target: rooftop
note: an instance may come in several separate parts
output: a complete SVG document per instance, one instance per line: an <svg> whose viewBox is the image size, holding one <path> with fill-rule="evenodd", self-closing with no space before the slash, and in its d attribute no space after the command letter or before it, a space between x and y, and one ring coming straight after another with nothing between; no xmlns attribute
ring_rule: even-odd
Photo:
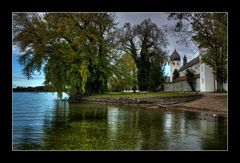
<svg viewBox="0 0 240 163"><path fill-rule="evenodd" d="M177 53L176 48L172 54L171 53L170 60L173 61L180 61L180 56L178 52Z"/></svg>
<svg viewBox="0 0 240 163"><path fill-rule="evenodd" d="M180 72L198 63L199 63L199 56L197 56L197 57L188 62L179 69L179 73Z"/></svg>
<svg viewBox="0 0 240 163"><path fill-rule="evenodd" d="M187 79L187 77L185 76L181 76L183 77L179 77L174 80L173 81L173 82L186 81ZM195 80L196 78L200 78L200 74L195 74L194 76Z"/></svg>

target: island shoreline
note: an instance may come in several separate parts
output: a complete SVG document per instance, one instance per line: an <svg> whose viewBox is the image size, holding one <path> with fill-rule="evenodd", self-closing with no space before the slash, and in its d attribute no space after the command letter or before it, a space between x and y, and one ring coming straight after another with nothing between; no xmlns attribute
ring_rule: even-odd
<svg viewBox="0 0 240 163"><path fill-rule="evenodd" d="M69 103L98 103L105 104L110 103L108 104L118 105L131 106L144 109L148 109L155 110L159 109L170 110L174 111L177 110L195 112L200 112L207 116L227 117L227 106L224 102L224 104L218 104L219 102L219 98L221 99L223 96L226 101L228 99L227 98L226 94L220 95L222 94L210 93L199 93L199 94L187 96L165 97L142 98L103 98L83 97L82 96L81 101L72 101ZM209 105L209 100L214 100L216 107L215 106L213 107Z"/></svg>

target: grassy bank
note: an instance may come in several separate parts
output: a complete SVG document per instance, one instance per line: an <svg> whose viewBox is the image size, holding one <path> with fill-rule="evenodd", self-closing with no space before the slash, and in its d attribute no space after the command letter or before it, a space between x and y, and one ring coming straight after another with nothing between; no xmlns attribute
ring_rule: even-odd
<svg viewBox="0 0 240 163"><path fill-rule="evenodd" d="M160 97L158 98L171 97L175 97L192 96L197 95L197 93L189 92L150 92L144 93L146 92L140 93L128 93L124 92L123 94L120 92L109 92L108 94L104 94L98 95L89 96L88 98L96 98L113 99L126 98L133 99L137 99L142 98L140 99L147 98L155 98Z"/></svg>

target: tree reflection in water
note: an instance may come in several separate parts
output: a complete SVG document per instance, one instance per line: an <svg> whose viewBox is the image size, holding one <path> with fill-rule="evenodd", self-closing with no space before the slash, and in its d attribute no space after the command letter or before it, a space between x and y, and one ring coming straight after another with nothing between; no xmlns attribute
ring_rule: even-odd
<svg viewBox="0 0 240 163"><path fill-rule="evenodd" d="M133 108L121 105L99 104L70 104L64 101L56 100L52 108L45 111L43 115L38 115L44 119L40 130L34 130L34 126L30 126L30 124L24 124L25 129L19 137L15 137L14 141L19 142L14 144L14 149L28 149L33 150L37 149L46 150L182 150L227 149L227 130L226 119L217 117L207 120L201 120L199 113L176 111L153 110Z"/></svg>

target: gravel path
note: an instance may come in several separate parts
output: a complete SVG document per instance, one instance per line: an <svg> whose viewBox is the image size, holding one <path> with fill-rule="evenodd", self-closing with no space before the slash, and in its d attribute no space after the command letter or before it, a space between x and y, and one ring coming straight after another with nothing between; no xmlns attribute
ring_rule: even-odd
<svg viewBox="0 0 240 163"><path fill-rule="evenodd" d="M228 110L227 103L227 93L200 93L204 95L203 96L201 99L199 99L192 101L179 104L177 106L181 107L185 107L186 109L184 110L187 110L187 108L191 108L191 110L201 111L205 111L210 112L221 115L227 116L227 108Z"/></svg>

